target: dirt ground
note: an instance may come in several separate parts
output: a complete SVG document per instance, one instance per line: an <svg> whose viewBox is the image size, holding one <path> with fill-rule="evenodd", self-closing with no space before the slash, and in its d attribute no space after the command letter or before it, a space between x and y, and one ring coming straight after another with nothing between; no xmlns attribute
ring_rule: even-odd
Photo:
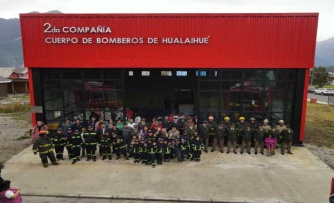
<svg viewBox="0 0 334 203"><path fill-rule="evenodd" d="M14 113L1 113L0 116L0 162L5 162L13 156L17 154L31 144L31 140L28 132L31 128L31 116L30 112L16 112ZM7 98L0 100L0 104L2 107L6 105L10 105L16 103L24 104L29 103L29 97L25 95L11 95Z"/></svg>

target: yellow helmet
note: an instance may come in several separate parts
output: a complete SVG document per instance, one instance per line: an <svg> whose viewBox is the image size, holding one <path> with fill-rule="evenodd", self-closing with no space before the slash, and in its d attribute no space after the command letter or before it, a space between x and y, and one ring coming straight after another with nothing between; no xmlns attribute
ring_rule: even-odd
<svg viewBox="0 0 334 203"><path fill-rule="evenodd" d="M224 118L225 121L229 121L231 119L227 116L225 117Z"/></svg>
<svg viewBox="0 0 334 203"><path fill-rule="evenodd" d="M245 120L245 118L241 116L239 119L240 120Z"/></svg>

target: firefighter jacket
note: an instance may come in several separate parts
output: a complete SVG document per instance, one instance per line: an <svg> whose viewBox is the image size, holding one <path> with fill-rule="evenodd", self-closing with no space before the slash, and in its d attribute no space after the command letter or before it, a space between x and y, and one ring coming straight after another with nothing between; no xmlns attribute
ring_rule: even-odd
<svg viewBox="0 0 334 203"><path fill-rule="evenodd" d="M260 130L262 129L257 129L255 132L255 141L260 142L264 142L265 138L266 131L264 129Z"/></svg>
<svg viewBox="0 0 334 203"><path fill-rule="evenodd" d="M180 147L181 151L185 151L186 150L188 146L188 142L184 140L180 142Z"/></svg>
<svg viewBox="0 0 334 203"><path fill-rule="evenodd" d="M194 140L192 144L192 149L194 152L199 151L201 151L203 148L203 142L200 140Z"/></svg>
<svg viewBox="0 0 334 203"><path fill-rule="evenodd" d="M164 154L171 154L171 153L173 149L173 145L171 144L165 144L164 147Z"/></svg>
<svg viewBox="0 0 334 203"><path fill-rule="evenodd" d="M34 142L33 147L33 152L35 153L39 152L40 156L42 154L46 154L52 151L53 151L53 144L50 137L45 136L41 136Z"/></svg>
<svg viewBox="0 0 334 203"><path fill-rule="evenodd" d="M156 153L159 154L163 154L164 152L164 144L160 143L157 144Z"/></svg>
<svg viewBox="0 0 334 203"><path fill-rule="evenodd" d="M253 136L254 130L251 129L247 130L247 129L243 131L242 136L242 141L246 143L251 142Z"/></svg>
<svg viewBox="0 0 334 203"><path fill-rule="evenodd" d="M121 149L126 147L126 145L123 140L123 137L119 135L117 135L113 140L113 144L115 147L115 149Z"/></svg>
<svg viewBox="0 0 334 203"><path fill-rule="evenodd" d="M112 136L103 134L100 136L99 143L101 146L102 147L110 147L112 143L111 138L111 137Z"/></svg>
<svg viewBox="0 0 334 203"><path fill-rule="evenodd" d="M139 144L135 142L136 143L132 143L130 146L131 150L132 148L132 153L137 154L139 153L139 145L141 144Z"/></svg>
<svg viewBox="0 0 334 203"><path fill-rule="evenodd" d="M138 149L139 153L146 153L147 152L146 143L139 143L138 145Z"/></svg>
<svg viewBox="0 0 334 203"><path fill-rule="evenodd" d="M72 133L67 133L65 136L66 143L66 147L70 147L69 138L70 140L70 137L74 134Z"/></svg>
<svg viewBox="0 0 334 203"><path fill-rule="evenodd" d="M64 134L62 133L60 133L60 134L56 132L56 133L51 136L51 141L53 142L54 146L65 146L66 144L66 138Z"/></svg>
<svg viewBox="0 0 334 203"><path fill-rule="evenodd" d="M82 141L81 135L79 133L75 133L70 137L69 138L69 142L71 147L81 147Z"/></svg>
<svg viewBox="0 0 334 203"><path fill-rule="evenodd" d="M88 131L83 134L84 141L85 139L85 144L89 144L93 145L97 143L98 139L97 135L95 131Z"/></svg>
<svg viewBox="0 0 334 203"><path fill-rule="evenodd" d="M216 136L217 131L216 133L217 125L213 120L212 122L208 122L208 127L207 125L208 129L208 133L209 135L213 135Z"/></svg>
<svg viewBox="0 0 334 203"><path fill-rule="evenodd" d="M294 135L294 131L290 129L291 130L285 129L283 130L282 130L281 134L282 138L282 142L292 142L293 137Z"/></svg>
<svg viewBox="0 0 334 203"><path fill-rule="evenodd" d="M184 129L185 133L186 131L188 136L189 135L191 137L195 135L195 132L197 132L197 127L195 126L186 126Z"/></svg>
<svg viewBox="0 0 334 203"><path fill-rule="evenodd" d="M155 154L156 152L157 146L152 143L147 143L147 153L151 154Z"/></svg>
<svg viewBox="0 0 334 203"><path fill-rule="evenodd" d="M241 136L244 130L245 132L246 128L246 124L247 126L246 122L240 122L240 121L236 123L236 127L238 132L238 136L239 134Z"/></svg>
<svg viewBox="0 0 334 203"><path fill-rule="evenodd" d="M237 134L238 132L236 128L227 128L226 132L228 141L231 142L236 142L237 138Z"/></svg>
<svg viewBox="0 0 334 203"><path fill-rule="evenodd" d="M209 135L208 126L204 124L200 124L202 125L199 125L199 134L201 138L205 138L205 139L209 138Z"/></svg>

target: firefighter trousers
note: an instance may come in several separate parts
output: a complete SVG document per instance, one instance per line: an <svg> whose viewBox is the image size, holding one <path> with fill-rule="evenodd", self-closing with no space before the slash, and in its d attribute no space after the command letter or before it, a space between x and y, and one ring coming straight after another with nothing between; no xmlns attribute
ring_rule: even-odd
<svg viewBox="0 0 334 203"><path fill-rule="evenodd" d="M56 158L58 159L62 159L63 158L64 146L55 146Z"/></svg>
<svg viewBox="0 0 334 203"><path fill-rule="evenodd" d="M41 162L42 160L43 165L48 164L48 158L50 159L51 163L55 163L56 161L56 157L55 159L54 153L55 152L51 151L50 152L42 154L40 154Z"/></svg>

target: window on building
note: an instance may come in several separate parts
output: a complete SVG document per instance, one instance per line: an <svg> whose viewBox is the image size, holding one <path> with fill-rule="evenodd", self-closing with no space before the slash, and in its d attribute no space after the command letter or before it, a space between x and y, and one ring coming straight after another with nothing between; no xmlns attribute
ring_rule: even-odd
<svg viewBox="0 0 334 203"><path fill-rule="evenodd" d="M129 76L133 76L134 75L133 71L129 71L128 74Z"/></svg>
<svg viewBox="0 0 334 203"><path fill-rule="evenodd" d="M187 76L187 71L176 71L176 76Z"/></svg>
<svg viewBox="0 0 334 203"><path fill-rule="evenodd" d="M204 76L203 77L207 76L207 72L205 71L200 71L200 75L200 76ZM198 73L199 71L196 71L196 76L198 76Z"/></svg>
<svg viewBox="0 0 334 203"><path fill-rule="evenodd" d="M141 74L143 76L150 76L150 71L142 71Z"/></svg>
<svg viewBox="0 0 334 203"><path fill-rule="evenodd" d="M161 71L161 76L172 76L172 71Z"/></svg>

